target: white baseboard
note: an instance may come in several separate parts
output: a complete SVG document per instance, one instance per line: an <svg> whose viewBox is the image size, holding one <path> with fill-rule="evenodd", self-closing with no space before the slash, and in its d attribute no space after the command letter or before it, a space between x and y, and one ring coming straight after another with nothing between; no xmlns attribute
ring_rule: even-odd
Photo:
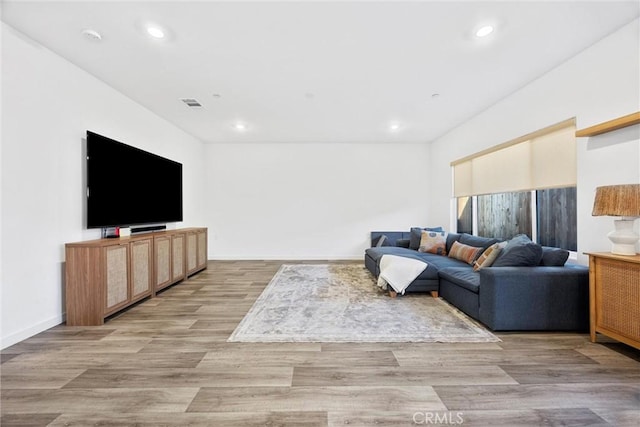
<svg viewBox="0 0 640 427"><path fill-rule="evenodd" d="M0 337L0 349L4 349L26 339L55 326L59 325L65 321L65 312L50 319L6 336Z"/></svg>

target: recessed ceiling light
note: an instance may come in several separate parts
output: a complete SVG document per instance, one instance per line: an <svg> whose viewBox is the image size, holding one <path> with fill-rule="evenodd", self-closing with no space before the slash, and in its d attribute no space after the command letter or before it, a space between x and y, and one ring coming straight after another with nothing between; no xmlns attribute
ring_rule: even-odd
<svg viewBox="0 0 640 427"><path fill-rule="evenodd" d="M101 41L102 37L101 34L94 30L88 29L84 29L83 31L82 29L82 34L88 39L95 41Z"/></svg>
<svg viewBox="0 0 640 427"><path fill-rule="evenodd" d="M157 26L152 25L148 25L146 29L147 33L152 37L158 39L162 39L165 37L165 33L162 29Z"/></svg>
<svg viewBox="0 0 640 427"><path fill-rule="evenodd" d="M243 132L247 130L248 128L248 127L245 123L241 122L236 122L234 125L234 129L239 132Z"/></svg>
<svg viewBox="0 0 640 427"><path fill-rule="evenodd" d="M485 37L492 33L494 31L494 27L490 25L487 25L480 28L476 31L476 36L480 38Z"/></svg>
<svg viewBox="0 0 640 427"><path fill-rule="evenodd" d="M391 123L389 126L389 130L392 132L396 132L400 130L401 129L401 125L398 123Z"/></svg>

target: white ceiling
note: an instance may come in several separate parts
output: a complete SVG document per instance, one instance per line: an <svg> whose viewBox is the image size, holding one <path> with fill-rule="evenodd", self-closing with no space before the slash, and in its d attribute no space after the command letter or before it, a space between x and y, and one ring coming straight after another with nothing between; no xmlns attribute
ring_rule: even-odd
<svg viewBox="0 0 640 427"><path fill-rule="evenodd" d="M247 2L243 1L61 2L2 1L2 20L204 142L250 141L255 142L428 142L448 131L639 16L638 0L622 2L603 1L469 2L399 1L321 1ZM146 22L158 23L170 33L166 41L153 40L143 32ZM495 33L481 40L473 36L476 29L487 22L495 26ZM83 29L96 29L102 36L100 43L82 36ZM204 107L197 109L187 107L180 98L196 98ZM233 127L240 120L249 127L242 133ZM393 122L401 127L393 132L388 127Z"/></svg>

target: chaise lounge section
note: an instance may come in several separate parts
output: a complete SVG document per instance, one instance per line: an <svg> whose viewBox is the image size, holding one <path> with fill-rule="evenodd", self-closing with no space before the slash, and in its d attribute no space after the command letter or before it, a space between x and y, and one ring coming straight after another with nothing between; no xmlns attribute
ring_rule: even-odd
<svg viewBox="0 0 640 427"><path fill-rule="evenodd" d="M435 293L468 315L495 331L522 331L527 330L562 331L566 330L579 331L587 330L589 325L589 282L588 267L565 263L568 252L555 248L542 247L524 239L528 250L539 251L540 257L535 265L491 266L474 271L472 264L444 255L414 250L417 230L424 231L428 229L413 229L409 232L372 232L372 247L366 250L364 259L366 268L377 278L380 273L380 260L386 254L418 259L429 265L407 288L406 293L429 292ZM446 238L446 254L450 251L454 241L470 246L482 248L481 254L500 239L483 238L466 234L447 233ZM382 235L384 242L379 244Z"/></svg>

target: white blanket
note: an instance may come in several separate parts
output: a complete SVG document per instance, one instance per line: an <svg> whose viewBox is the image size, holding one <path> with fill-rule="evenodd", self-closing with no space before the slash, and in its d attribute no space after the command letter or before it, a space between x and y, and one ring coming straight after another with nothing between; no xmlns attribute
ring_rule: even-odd
<svg viewBox="0 0 640 427"><path fill-rule="evenodd" d="M380 272L377 283L382 289L387 290L387 285L391 286L396 292L403 294L408 286L416 278L427 268L428 264L422 261L405 257L386 254L381 257L380 264Z"/></svg>

